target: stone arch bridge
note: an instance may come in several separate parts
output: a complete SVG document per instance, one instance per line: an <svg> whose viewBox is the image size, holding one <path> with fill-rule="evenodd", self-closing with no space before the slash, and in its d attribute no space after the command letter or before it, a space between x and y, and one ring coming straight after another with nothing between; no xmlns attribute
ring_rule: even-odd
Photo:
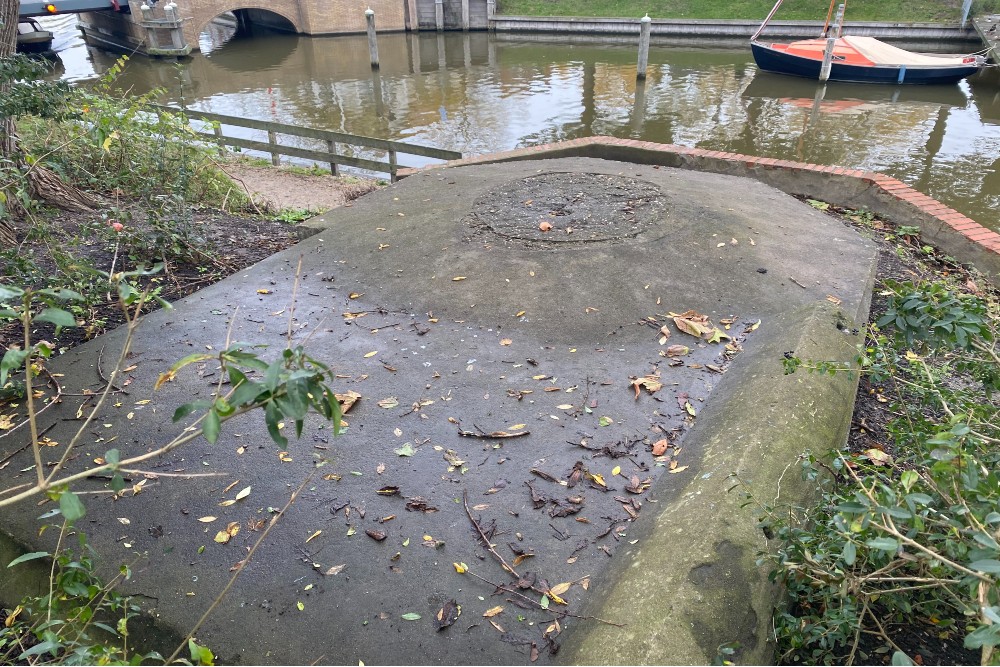
<svg viewBox="0 0 1000 667"><path fill-rule="evenodd" d="M306 35L326 35L362 33L366 30L364 11L369 7L374 10L378 31L401 31L427 29L483 29L487 27L487 0L415 0L287 0L283 2L265 2L261 0L150 0L132 0L129 11L106 11L81 13L79 26L88 41L105 46L156 55L183 55L199 49L199 35L213 25L226 21L239 32L258 26ZM436 11L436 4L442 4L442 11Z"/></svg>

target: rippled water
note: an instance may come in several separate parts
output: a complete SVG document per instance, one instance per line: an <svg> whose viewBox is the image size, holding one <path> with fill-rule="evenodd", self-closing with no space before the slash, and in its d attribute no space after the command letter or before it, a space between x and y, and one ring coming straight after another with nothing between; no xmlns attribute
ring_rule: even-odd
<svg viewBox="0 0 1000 667"><path fill-rule="evenodd" d="M646 85L636 89L635 48L629 41L602 43L549 38L515 38L485 34L425 33L380 35L381 69L373 75L364 36L314 38L272 34L230 42L178 65L133 57L119 83L140 93L158 85L167 89L165 102L218 113L264 119L449 148L471 155L591 135L607 135L874 170L893 175L994 229L1000 228L996 213L1000 195L1000 77L995 69L951 87L828 85L821 100L817 83L758 72L744 44L726 48L653 46ZM81 44L70 16L47 19L60 22L56 43L67 80L84 82L114 63L114 56ZM425 162L420 157L400 160L418 167Z"/></svg>

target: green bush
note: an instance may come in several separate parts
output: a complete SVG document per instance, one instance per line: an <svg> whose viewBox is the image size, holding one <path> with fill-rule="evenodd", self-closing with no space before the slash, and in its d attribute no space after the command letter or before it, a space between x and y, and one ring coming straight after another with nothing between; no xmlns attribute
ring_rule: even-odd
<svg viewBox="0 0 1000 667"><path fill-rule="evenodd" d="M895 650L893 664L909 664L909 658L893 641L886 626L922 618L944 633L962 637L965 648L981 650L983 664L997 664L993 647L1000 644L1000 443L1000 406L993 399L1000 363L993 345L1000 326L996 299L959 293L956 287L939 280L919 284L887 282L885 313L870 330L866 347L860 350L854 365L887 387L891 448L852 453L836 451L831 458L803 456L803 473L820 488L818 503L808 507L766 508L763 526L781 546L761 559L773 565L772 578L785 586L791 607L776 614L775 627L782 661L805 664L853 663L857 660L861 634L874 635L885 651ZM785 368L842 371L846 364L806 362L792 357Z"/></svg>

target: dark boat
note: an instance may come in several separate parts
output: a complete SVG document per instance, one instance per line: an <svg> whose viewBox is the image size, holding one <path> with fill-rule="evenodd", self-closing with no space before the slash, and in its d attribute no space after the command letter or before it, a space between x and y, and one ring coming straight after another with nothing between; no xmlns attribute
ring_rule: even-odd
<svg viewBox="0 0 1000 667"><path fill-rule="evenodd" d="M42 53L51 50L53 39L53 32L45 30L32 18L24 18L19 21L17 25L16 48L18 52L27 53Z"/></svg>
<svg viewBox="0 0 1000 667"><path fill-rule="evenodd" d="M895 47L872 37L841 35L840 14L831 26L830 20L835 0L831 0L830 10L821 38L785 43L766 43L758 41L758 37L784 0L778 0L774 7L751 39L751 48L757 66L762 70L824 81L889 84L952 84L981 70L987 63L986 58L979 54L951 55L913 52Z"/></svg>

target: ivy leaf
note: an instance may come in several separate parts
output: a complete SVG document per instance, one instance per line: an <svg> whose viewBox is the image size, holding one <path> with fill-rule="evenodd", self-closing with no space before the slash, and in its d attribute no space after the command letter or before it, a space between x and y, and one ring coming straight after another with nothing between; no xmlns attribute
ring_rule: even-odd
<svg viewBox="0 0 1000 667"><path fill-rule="evenodd" d="M898 550L899 544L897 540L889 538L873 538L866 543L870 548L887 551L894 552Z"/></svg>
<svg viewBox="0 0 1000 667"><path fill-rule="evenodd" d="M50 556L49 552L39 551L24 554L16 558L9 563L6 568L10 568L21 563Z"/></svg>
<svg viewBox="0 0 1000 667"><path fill-rule="evenodd" d="M210 444L214 444L217 440L220 434L221 428L221 424L218 413L213 407L206 415L202 425L203 433L204 437Z"/></svg>
<svg viewBox="0 0 1000 667"><path fill-rule="evenodd" d="M83 517L86 513L86 509L76 494L70 491L65 491L60 496L59 501L60 509L66 521L72 523Z"/></svg>
<svg viewBox="0 0 1000 667"><path fill-rule="evenodd" d="M32 319L37 322L47 322L56 326L57 330L66 327L72 327L76 325L76 320L70 312L59 308L45 308Z"/></svg>

